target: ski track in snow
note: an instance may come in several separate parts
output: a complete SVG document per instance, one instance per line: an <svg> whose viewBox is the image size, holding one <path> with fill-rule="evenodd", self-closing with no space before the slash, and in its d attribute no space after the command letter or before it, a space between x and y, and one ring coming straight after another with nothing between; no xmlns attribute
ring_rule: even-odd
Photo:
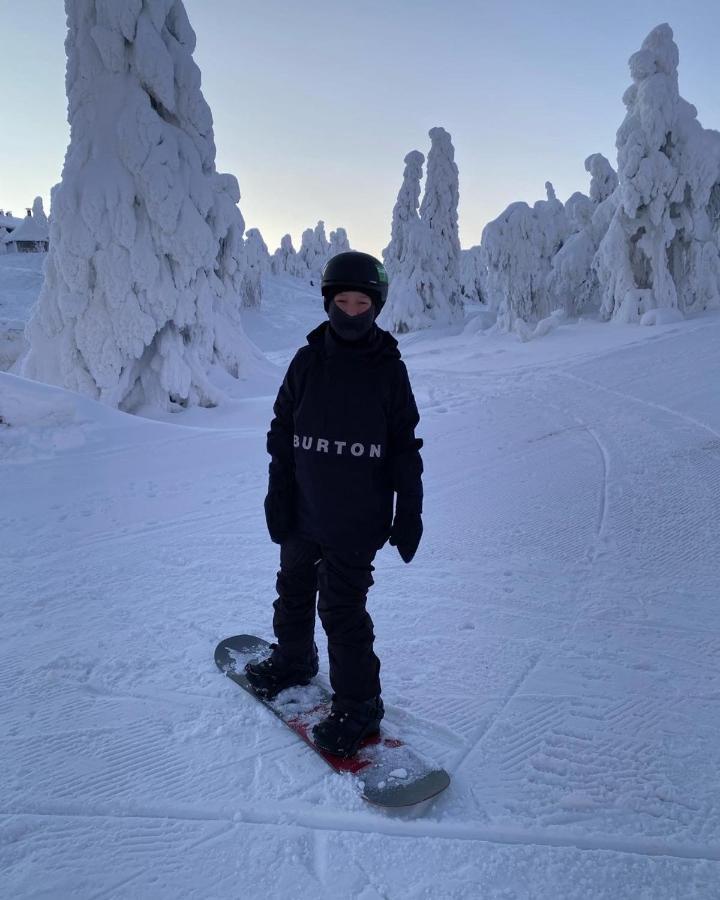
<svg viewBox="0 0 720 900"><path fill-rule="evenodd" d="M0 752L5 766L0 798L0 881L3 895L22 897L232 897L260 889L268 897L657 898L720 897L720 619L716 555L720 493L719 316L651 333L635 328L600 332L601 349L577 326L565 326L533 345L514 345L510 338L408 335L405 354L421 410L426 492L425 536L416 560L406 568L391 547L379 553L369 604L375 623L390 728L448 768L454 780L446 793L417 809L387 814L363 805L350 779L333 775L315 753L214 670L212 648L227 633L269 633L277 551L265 536L262 508L266 474L264 439L273 397L254 404L249 426L242 405L218 427L212 411L198 414L189 429L170 423L74 424L76 442L48 445L32 428L0 433L3 549L4 595L0 613ZM290 314L285 293L266 305L288 328L266 329L254 310L247 328L282 363L318 317L307 295ZM323 636L320 678L328 683Z"/></svg>

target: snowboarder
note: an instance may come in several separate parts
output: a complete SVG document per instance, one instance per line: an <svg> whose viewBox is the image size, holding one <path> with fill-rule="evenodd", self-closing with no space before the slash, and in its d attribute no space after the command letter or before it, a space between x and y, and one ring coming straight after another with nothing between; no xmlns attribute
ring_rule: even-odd
<svg viewBox="0 0 720 900"><path fill-rule="evenodd" d="M364 739L377 733L384 712L372 620L366 608L367 591L373 584L373 558L388 539L407 564L413 559L422 536L422 440L414 436L419 417L408 376L395 339L375 323L387 297L388 281L383 264L368 254L349 250L332 257L323 270L321 288L327 320L312 331L291 362L277 397L266 445L271 458L265 512L270 537L281 549L273 623L276 642L268 659L246 665L247 680L266 698L291 686L307 684L318 672L318 652L314 643L315 603L327 637L333 699L331 713L312 729L316 746L341 756L353 756Z"/></svg>

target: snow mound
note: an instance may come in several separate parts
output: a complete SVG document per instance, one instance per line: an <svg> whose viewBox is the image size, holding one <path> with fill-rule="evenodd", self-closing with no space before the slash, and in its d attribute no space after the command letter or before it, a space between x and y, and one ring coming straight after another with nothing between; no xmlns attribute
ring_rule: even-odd
<svg viewBox="0 0 720 900"><path fill-rule="evenodd" d="M684 316L678 309L672 308L659 308L649 310L642 315L639 324L648 326L657 325L666 325L684 321Z"/></svg>
<svg viewBox="0 0 720 900"><path fill-rule="evenodd" d="M566 317L564 308L553 311L550 315L542 319L535 324L534 328L521 319L517 319L514 324L514 329L519 338L523 342L527 342L534 339L545 336L558 327Z"/></svg>
<svg viewBox="0 0 720 900"><path fill-rule="evenodd" d="M0 462L24 463L55 457L56 452L85 446L90 435L110 426L125 428L141 425L141 420L112 409L94 400L61 388L47 385L7 373L0 373Z"/></svg>

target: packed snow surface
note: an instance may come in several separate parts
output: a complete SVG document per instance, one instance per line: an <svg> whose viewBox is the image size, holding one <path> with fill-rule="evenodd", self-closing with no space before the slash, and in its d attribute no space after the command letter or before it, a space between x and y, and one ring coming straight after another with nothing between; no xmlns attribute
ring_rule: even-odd
<svg viewBox="0 0 720 900"><path fill-rule="evenodd" d="M266 484L265 440L274 392L238 397L227 405L149 420L108 409L85 397L0 372L0 563L3 597L0 607L0 893L6 897L219 898L549 898L717 898L720 882L720 624L718 561L720 490L720 314L645 328L564 321L537 342L461 326L406 335L400 340L421 409L425 467L425 534L417 558L407 567L390 546L379 552L369 603L375 621L389 727L447 768L453 780L446 792L426 806L391 815L364 804L352 779L334 774L316 754L214 668L213 648L226 635L249 631L269 638L278 550L266 535L262 505ZM277 377L323 312L319 297L290 279L277 279L267 288L263 311L245 310L244 329L278 366Z"/></svg>

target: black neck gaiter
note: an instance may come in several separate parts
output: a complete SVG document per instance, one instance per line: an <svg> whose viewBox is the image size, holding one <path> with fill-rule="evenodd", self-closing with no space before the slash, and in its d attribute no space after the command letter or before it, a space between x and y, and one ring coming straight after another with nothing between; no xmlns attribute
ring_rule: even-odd
<svg viewBox="0 0 720 900"><path fill-rule="evenodd" d="M375 317L375 309L373 305L364 313L354 316L348 315L332 301L327 309L331 327L340 338L349 341L357 341L366 335L372 327Z"/></svg>

